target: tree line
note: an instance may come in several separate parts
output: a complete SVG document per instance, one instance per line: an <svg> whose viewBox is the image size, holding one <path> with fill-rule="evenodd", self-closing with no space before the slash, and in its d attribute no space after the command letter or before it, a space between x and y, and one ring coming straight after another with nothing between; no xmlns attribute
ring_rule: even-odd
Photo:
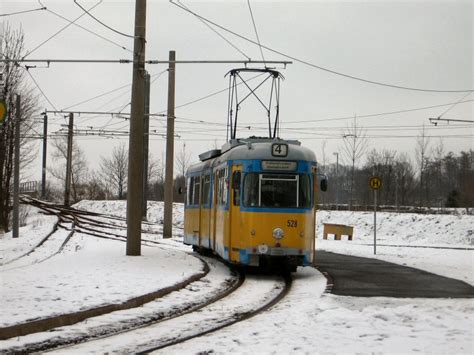
<svg viewBox="0 0 474 355"><path fill-rule="evenodd" d="M114 148L109 156L101 156L98 168L94 169L90 168L84 153L77 143L73 141L71 172L71 193L70 200L74 203L84 199L95 200L110 200L114 199L123 200L127 198L128 175L128 150L124 142ZM56 162L55 166L47 170L56 180L52 183L48 183L46 191L46 199L61 202L64 192L67 146L67 137L60 137L52 140L52 157ZM165 161L163 156L160 161L150 154L148 159L147 184L145 194L147 200L163 201L165 185ZM184 186L184 174L190 162L190 154L186 152L184 143L175 160L176 171L179 173L174 182L174 202L183 202L183 197L177 189Z"/></svg>
<svg viewBox="0 0 474 355"><path fill-rule="evenodd" d="M368 209L373 203L373 192L368 184L371 176L378 176L382 182L382 187L378 192L378 204L399 208L403 206L413 206L433 208L450 207L474 207L474 150L464 151L457 154L451 152L445 153L442 141L437 146L430 150L425 149L423 153L418 149L417 160L414 164L406 154L388 150L371 150L363 156L361 166L353 168L352 164L335 166L336 164L321 165L320 169L328 178L329 183L328 192L320 194L320 203L324 205L335 205L337 200L343 209L360 208Z"/></svg>

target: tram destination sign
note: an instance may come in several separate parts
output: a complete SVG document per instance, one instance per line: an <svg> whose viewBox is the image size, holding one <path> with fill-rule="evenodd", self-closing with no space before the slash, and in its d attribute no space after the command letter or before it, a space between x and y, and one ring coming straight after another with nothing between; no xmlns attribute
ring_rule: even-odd
<svg viewBox="0 0 474 355"><path fill-rule="evenodd" d="M295 171L297 168L297 162L293 161L275 161L272 160L268 161L262 161L262 170L271 170L290 171Z"/></svg>

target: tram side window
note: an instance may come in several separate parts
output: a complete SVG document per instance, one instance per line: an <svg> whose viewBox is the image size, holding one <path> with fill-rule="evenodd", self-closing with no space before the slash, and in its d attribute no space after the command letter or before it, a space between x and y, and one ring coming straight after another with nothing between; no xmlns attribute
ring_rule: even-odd
<svg viewBox="0 0 474 355"><path fill-rule="evenodd" d="M194 176L196 177L192 177L188 178L187 183L187 195L186 202L188 206L191 205L199 205L200 197L200 177L198 176Z"/></svg>
<svg viewBox="0 0 474 355"><path fill-rule="evenodd" d="M217 172L217 182L218 186L217 195L217 201L218 205L223 206L227 205L227 194L228 196L227 189L228 191L227 184L227 169L222 169Z"/></svg>
<svg viewBox="0 0 474 355"><path fill-rule="evenodd" d="M199 205L200 189L200 177L198 176L194 177L193 178L194 180L193 203L191 204L195 205Z"/></svg>
<svg viewBox="0 0 474 355"><path fill-rule="evenodd" d="M203 186L202 201L202 205L204 206L208 206L210 203L211 198L210 197L210 175L206 175L204 176L203 177Z"/></svg>
<svg viewBox="0 0 474 355"><path fill-rule="evenodd" d="M186 203L188 206L192 204L193 188L193 180L194 178L189 177L187 180L187 190Z"/></svg>
<svg viewBox="0 0 474 355"><path fill-rule="evenodd" d="M311 185L311 180L310 175L300 175L299 178L299 207L307 208L311 207Z"/></svg>
<svg viewBox="0 0 474 355"><path fill-rule="evenodd" d="M233 173L232 182L233 199L233 203L236 207L240 205L240 201L241 181L241 171L237 171Z"/></svg>

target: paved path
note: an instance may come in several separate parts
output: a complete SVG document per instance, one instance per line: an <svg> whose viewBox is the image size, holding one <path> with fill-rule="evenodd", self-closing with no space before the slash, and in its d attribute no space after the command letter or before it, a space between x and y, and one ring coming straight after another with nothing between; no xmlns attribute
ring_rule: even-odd
<svg viewBox="0 0 474 355"><path fill-rule="evenodd" d="M433 274L425 271L379 260L338 254L319 250L317 254L317 265L318 269L328 274L333 283L331 292L338 295L370 297L427 298L474 298L474 288L465 282Z"/></svg>

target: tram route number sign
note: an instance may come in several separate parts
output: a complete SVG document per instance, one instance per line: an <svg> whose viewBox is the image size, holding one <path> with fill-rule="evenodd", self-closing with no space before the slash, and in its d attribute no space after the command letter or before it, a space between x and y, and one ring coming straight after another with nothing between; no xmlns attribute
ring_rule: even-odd
<svg viewBox="0 0 474 355"><path fill-rule="evenodd" d="M382 184L382 182L380 178L376 176L374 176L370 178L369 183L370 187L374 190L377 190L381 188Z"/></svg>
<svg viewBox="0 0 474 355"><path fill-rule="evenodd" d="M287 144L279 143L274 143L272 146L272 155L276 157L286 157L288 154L288 146Z"/></svg>

